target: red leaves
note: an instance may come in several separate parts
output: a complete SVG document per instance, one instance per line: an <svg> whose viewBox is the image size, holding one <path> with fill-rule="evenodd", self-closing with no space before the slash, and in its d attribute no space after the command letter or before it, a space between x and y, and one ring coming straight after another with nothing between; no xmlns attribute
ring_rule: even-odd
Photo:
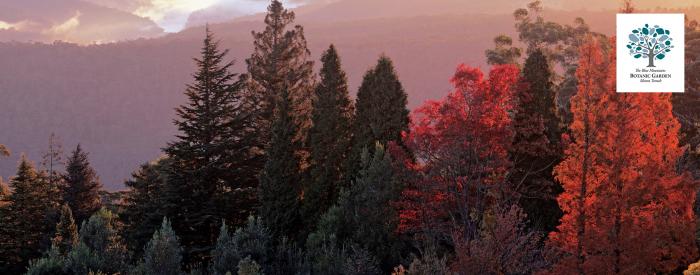
<svg viewBox="0 0 700 275"><path fill-rule="evenodd" d="M441 228L440 224L449 223L454 226L461 226L460 223L470 223L482 214L472 209L482 209L497 196L504 196L503 178L510 165L507 148L512 138L511 120L509 115L513 91L518 82L519 74L518 68L512 65L495 66L489 74L489 79L484 79L483 73L479 69L461 65L452 80L456 89L442 101L428 102L414 112L411 132L405 137L405 143L417 158L416 163L412 165L414 176L409 187L404 193L404 199L400 205L401 221L400 232L420 232L422 227Z"/></svg>

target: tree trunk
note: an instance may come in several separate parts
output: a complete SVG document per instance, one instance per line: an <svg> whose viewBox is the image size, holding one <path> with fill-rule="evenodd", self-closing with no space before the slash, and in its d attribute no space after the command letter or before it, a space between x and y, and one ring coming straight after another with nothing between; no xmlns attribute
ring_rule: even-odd
<svg viewBox="0 0 700 275"><path fill-rule="evenodd" d="M654 62L655 55L650 54L649 57L649 62L647 67L655 67Z"/></svg>

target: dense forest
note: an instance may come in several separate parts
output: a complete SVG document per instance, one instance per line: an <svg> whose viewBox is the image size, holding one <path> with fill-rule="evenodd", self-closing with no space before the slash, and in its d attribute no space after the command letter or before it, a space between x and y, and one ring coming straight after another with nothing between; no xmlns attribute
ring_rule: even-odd
<svg viewBox="0 0 700 275"><path fill-rule="evenodd" d="M245 61L246 73L233 73L233 63L214 32L207 27L190 84L183 88L187 103L176 107L177 135L162 148L162 157L145 163L125 182L126 192L106 193L85 149L79 145L65 154L59 138L53 135L38 165L23 156L9 182L0 181L0 274L516 274L699 274L700 204L695 203L700 185L700 26L693 20L686 21L686 94L649 94L617 93L615 83L615 38L591 31L583 18L566 25L545 20L539 0L513 12L518 37L499 35L485 55L491 67L488 73L466 64L459 65L451 79L453 90L445 97L409 111L407 95L390 57L382 54L366 73L353 101L338 48L330 44L322 56L316 73L302 25L295 25L295 14L273 0L264 21L265 29L253 31L253 52ZM635 13L632 1L626 1L620 12ZM0 158L10 156L12 148L0 145Z"/></svg>

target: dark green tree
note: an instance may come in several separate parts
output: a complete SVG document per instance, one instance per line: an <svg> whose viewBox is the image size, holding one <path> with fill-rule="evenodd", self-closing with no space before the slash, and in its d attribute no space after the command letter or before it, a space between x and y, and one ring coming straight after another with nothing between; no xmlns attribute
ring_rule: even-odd
<svg viewBox="0 0 700 275"><path fill-rule="evenodd" d="M365 147L373 154L376 141L385 146L393 140L401 144L402 132L408 132L409 112L407 108L407 96L398 78L391 60L387 56L382 56L375 67L370 70L365 74L357 95L355 107L355 118L352 128L353 137L352 148L348 160L345 180L349 181L358 175L357 171L362 167L360 158Z"/></svg>
<svg viewBox="0 0 700 275"><path fill-rule="evenodd" d="M302 212L305 220L305 227L308 231L314 228L320 216L332 205L336 202L341 180L344 161L349 153L350 143L350 129L353 112L352 104L349 98L346 73L342 70L340 59L335 48L332 44L322 57L323 66L320 73L321 81L315 90L312 117L312 127L309 132L309 141L311 153L310 158L310 178L305 186Z"/></svg>
<svg viewBox="0 0 700 275"><path fill-rule="evenodd" d="M181 267L182 263L182 249L180 246L178 238L172 228L167 218L164 218L160 229L155 232L152 238L145 248L144 259L139 268L144 274L165 275L172 275L183 274Z"/></svg>
<svg viewBox="0 0 700 275"><path fill-rule="evenodd" d="M212 262L209 266L209 273L215 275L224 275L228 272L235 272L238 267L238 263L241 259L235 244L233 241L233 236L229 233L228 228L224 222L222 224L215 248L212 250L211 255Z"/></svg>
<svg viewBox="0 0 700 275"><path fill-rule="evenodd" d="M55 248L58 253L63 256L67 255L71 248L77 244L78 240L78 228L74 221L70 207L64 204L60 210L60 217L59 221L56 225L55 233L52 242L52 247Z"/></svg>
<svg viewBox="0 0 700 275"><path fill-rule="evenodd" d="M268 159L260 177L260 184L259 193L260 205L259 214L263 222L270 230L275 237L295 237L300 229L300 211L301 179L299 172L300 166L299 158L294 151L295 146L294 137L296 127L291 116L292 112L288 90L283 88L280 92L276 105L276 115L272 125L272 137L268 151Z"/></svg>
<svg viewBox="0 0 700 275"><path fill-rule="evenodd" d="M72 274L68 272L65 267L65 260L64 255L62 255L54 245L51 248L44 257L34 260L30 261L30 264L27 269L25 275L69 275Z"/></svg>
<svg viewBox="0 0 700 275"><path fill-rule="evenodd" d="M124 198L124 207L119 216L120 220L124 223L124 235L128 245L138 258L140 256L143 248L147 243L152 235L158 228L165 214L164 201L165 196L163 196L171 166L171 161L167 158L161 158L157 160L143 165L136 172L132 173L132 177L124 183L128 189Z"/></svg>
<svg viewBox="0 0 700 275"><path fill-rule="evenodd" d="M221 51L213 33L207 28L200 59L194 59L198 69L194 76L194 83L187 86L185 94L189 102L175 109L178 117L174 122L179 130L176 141L169 143L164 150L172 163L165 190L166 214L172 220L174 229L178 234L185 249L185 263L197 262L208 255L216 239L221 220L225 220L235 225L241 225L255 208L255 188L258 182L257 177L262 164L260 150L256 145L256 135L248 105L242 101L244 83L237 75L229 71L234 62L224 62L228 50Z"/></svg>
<svg viewBox="0 0 700 275"><path fill-rule="evenodd" d="M515 133L510 155L514 167L510 176L513 185L520 194L520 204L527 214L531 227L549 232L555 229L562 214L556 200L557 195L563 191L561 185L556 182L552 174L553 168L562 160L561 131L559 120L556 114L556 96L552 81L552 73L547 59L541 50L536 49L528 56L523 69L522 85L516 93L517 106L513 121L513 126Z"/></svg>
<svg viewBox="0 0 700 275"><path fill-rule="evenodd" d="M79 241L68 254L65 261L65 269L72 274L87 274L91 272L97 273L101 272L106 274L125 273L129 268L127 264L128 257L126 248L117 232L115 216L107 210L101 209L80 225L79 237Z"/></svg>
<svg viewBox="0 0 700 275"><path fill-rule="evenodd" d="M238 271L237 274L240 275L262 275L264 274L261 269L260 265L258 264L253 260L249 257L246 257L238 263L237 267Z"/></svg>
<svg viewBox="0 0 700 275"><path fill-rule="evenodd" d="M253 53L250 58L246 60L249 78L248 85L249 95L248 99L257 107L256 118L257 127L261 130L260 139L261 144L267 145L271 137L271 130L277 94L283 88L288 89L290 97L293 120L297 128L294 137L300 147L295 149L303 161L308 157L308 150L306 144L307 132L311 125L311 113L312 107L311 100L314 86L313 63L310 59L310 53L308 49L303 27L299 25L293 26L295 18L294 12L286 10L281 2L277 0L273 0L268 8L268 12L265 18L265 30L261 32L252 32L254 43Z"/></svg>
<svg viewBox="0 0 700 275"><path fill-rule="evenodd" d="M11 179L10 186L13 191L6 200L7 205L0 208L0 246L0 273L5 272L12 274L24 270L30 260L39 257L41 253L49 248L48 240L53 229L48 220L49 213L55 208L49 195L49 185L43 176L38 174L32 163L23 155L18 166L16 176Z"/></svg>
<svg viewBox="0 0 700 275"><path fill-rule="evenodd" d="M102 186L96 173L89 163L87 152L83 151L79 144L69 158L66 165L66 173L64 176L65 185L64 196L64 201L71 209L75 219L79 225L102 207L99 192Z"/></svg>
<svg viewBox="0 0 700 275"><path fill-rule="evenodd" d="M494 38L495 48L486 50L487 63L491 65L510 64L519 64L519 59L521 56L521 49L513 46L512 38L506 35L500 35Z"/></svg>
<svg viewBox="0 0 700 275"><path fill-rule="evenodd" d="M358 176L350 187L341 192L338 203L322 216L317 230L307 238L307 247L312 255L316 255L315 251L336 251L340 255L344 255L343 247L356 246L365 250L378 260L382 268L388 271L399 263L404 245L395 233L398 223L398 215L391 203L399 198L402 187L395 179L389 155L385 153L384 147L377 143L374 152L371 156L368 150L364 150L362 157L362 167ZM321 264L317 260L321 260L333 262L332 258L317 258L314 266ZM352 250L347 253L352 254Z"/></svg>

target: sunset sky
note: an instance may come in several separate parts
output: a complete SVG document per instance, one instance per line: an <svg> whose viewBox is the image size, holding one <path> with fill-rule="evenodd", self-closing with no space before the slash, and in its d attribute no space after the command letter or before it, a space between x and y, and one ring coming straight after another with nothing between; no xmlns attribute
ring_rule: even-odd
<svg viewBox="0 0 700 275"><path fill-rule="evenodd" d="M199 0L195 1L189 0L152 0L149 4L145 4L134 11L134 14L151 19L168 32L175 32L183 29L190 14L195 11L204 10L209 8L235 10L242 14L251 14L264 11L268 3L267 1L257 0ZM295 6L295 1L288 1L283 1L288 6Z"/></svg>

